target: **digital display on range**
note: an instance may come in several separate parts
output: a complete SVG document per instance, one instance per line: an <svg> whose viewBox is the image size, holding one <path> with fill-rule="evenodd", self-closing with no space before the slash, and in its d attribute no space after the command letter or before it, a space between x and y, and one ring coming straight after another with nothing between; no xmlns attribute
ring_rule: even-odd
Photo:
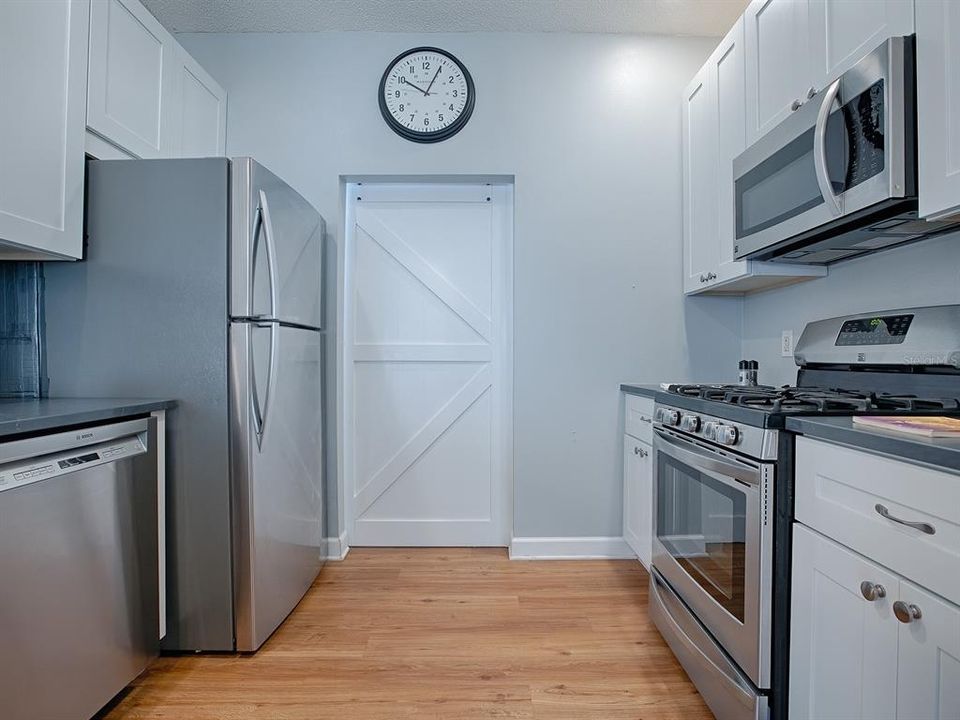
<svg viewBox="0 0 960 720"><path fill-rule="evenodd" d="M896 315L892 316L882 316L849 320L843 323L835 345L839 346L862 345L879 345L900 344L904 341L914 316L910 315Z"/></svg>

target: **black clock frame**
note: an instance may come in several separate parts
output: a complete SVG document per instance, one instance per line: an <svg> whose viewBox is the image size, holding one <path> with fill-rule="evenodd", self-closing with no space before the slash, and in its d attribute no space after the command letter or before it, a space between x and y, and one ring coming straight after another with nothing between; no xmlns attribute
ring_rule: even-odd
<svg viewBox="0 0 960 720"><path fill-rule="evenodd" d="M396 133L406 139L414 142L427 144L439 142L447 139L461 131L471 117L475 103L475 86L470 72L460 60L449 52L436 47L422 46L404 51L395 57L388 65L380 81L378 92L378 100L381 113L388 126ZM417 132L409 129L396 120L389 111L384 95L385 86L391 71L402 58L420 52L430 52L442 55L458 66L462 72L467 86L467 102L461 115L449 126L440 130L427 133Z"/></svg>

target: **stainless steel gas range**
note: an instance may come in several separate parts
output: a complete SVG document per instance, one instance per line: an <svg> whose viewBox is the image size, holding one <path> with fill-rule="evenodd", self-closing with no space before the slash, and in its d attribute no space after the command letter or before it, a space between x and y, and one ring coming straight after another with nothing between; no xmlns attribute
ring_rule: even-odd
<svg viewBox="0 0 960 720"><path fill-rule="evenodd" d="M658 628L719 720L786 718L787 708L791 547L793 512L793 436L783 429L788 415L960 415L960 305L840 317L808 324L797 345L795 359L799 367L796 387L692 385L674 385L656 396L654 436L654 527L650 612Z"/></svg>

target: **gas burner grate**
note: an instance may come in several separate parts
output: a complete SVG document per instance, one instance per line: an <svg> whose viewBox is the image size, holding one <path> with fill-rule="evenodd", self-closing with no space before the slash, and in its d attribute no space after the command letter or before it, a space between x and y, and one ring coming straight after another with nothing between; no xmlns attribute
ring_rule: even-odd
<svg viewBox="0 0 960 720"><path fill-rule="evenodd" d="M952 398L928 398L911 395L879 394L840 388L787 386L777 387L770 386L708 385L688 384L673 386L668 391L676 394L773 413L861 413L880 412L905 413L955 411L960 410L960 400Z"/></svg>

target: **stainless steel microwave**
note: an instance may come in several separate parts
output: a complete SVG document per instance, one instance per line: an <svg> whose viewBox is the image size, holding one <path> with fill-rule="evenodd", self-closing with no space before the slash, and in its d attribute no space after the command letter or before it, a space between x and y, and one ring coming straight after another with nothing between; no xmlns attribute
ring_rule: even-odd
<svg viewBox="0 0 960 720"><path fill-rule="evenodd" d="M809 264L827 264L923 237L956 226L956 221L928 222L917 219L915 58L913 37L896 37L886 41L838 79L803 104L795 104L795 112L735 159L733 164L735 208L735 258L740 259L771 260Z"/></svg>

